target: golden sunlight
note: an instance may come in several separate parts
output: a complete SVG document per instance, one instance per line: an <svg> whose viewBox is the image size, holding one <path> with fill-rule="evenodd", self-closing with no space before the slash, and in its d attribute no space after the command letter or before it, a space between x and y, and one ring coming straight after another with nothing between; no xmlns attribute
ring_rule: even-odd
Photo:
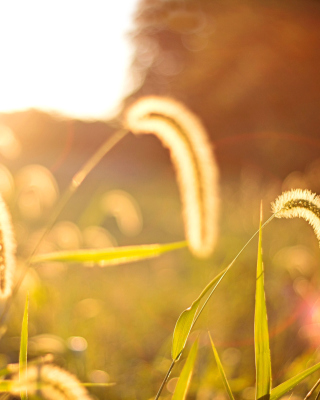
<svg viewBox="0 0 320 400"><path fill-rule="evenodd" d="M0 101L0 112L7 112L32 108L58 112L67 115L83 118L104 118L115 112L122 97L128 92L130 85L126 75L130 62L132 50L127 36L131 28L132 15L137 0L126 0L125 7L122 1L109 3L103 0L81 1L56 1L44 2L40 0L15 0L0 3L1 22L0 27L1 58L0 75L1 96Z"/></svg>

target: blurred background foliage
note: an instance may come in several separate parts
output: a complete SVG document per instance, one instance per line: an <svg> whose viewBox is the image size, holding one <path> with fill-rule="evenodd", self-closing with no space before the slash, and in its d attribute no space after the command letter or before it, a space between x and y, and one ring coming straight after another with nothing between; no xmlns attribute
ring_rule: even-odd
<svg viewBox="0 0 320 400"><path fill-rule="evenodd" d="M148 399L154 396L170 364L170 348L172 333L178 316L197 296L208 282L230 262L258 227L260 199L263 203L265 219L270 216L270 204L282 191L299 187L320 193L319 86L320 5L318 1L164 1L142 0L136 14L136 30L131 34L137 50L131 73L140 84L136 92L124 101L124 106L144 94L160 94L172 96L184 102L202 119L212 140L221 173L221 207L218 244L212 258L197 261L186 249L143 262L104 268L94 265L69 265L49 263L30 269L10 311L0 344L0 363L17 362L20 330L26 292L30 293L29 332L30 338L29 357L52 353L58 363L88 382L117 382L113 388L92 388L91 392L98 399ZM39 252L175 241L184 238L179 194L168 153L155 138L129 135L110 152L75 194L42 244ZM68 119L34 110L0 115L0 189L12 213L18 245L18 269L22 266L39 238L58 200L73 176L88 158L115 129L118 120L90 122ZM274 386L320 359L319 245L311 228L301 220L275 220L264 229L263 246ZM253 315L257 242L252 242L221 284L195 327L194 337L200 333L200 351L189 397L200 400L227 399L220 381L206 331L210 330L237 398L247 400L254 399ZM174 370L162 397L170 399L181 365ZM312 377L293 391L295 397L304 396L318 377Z"/></svg>

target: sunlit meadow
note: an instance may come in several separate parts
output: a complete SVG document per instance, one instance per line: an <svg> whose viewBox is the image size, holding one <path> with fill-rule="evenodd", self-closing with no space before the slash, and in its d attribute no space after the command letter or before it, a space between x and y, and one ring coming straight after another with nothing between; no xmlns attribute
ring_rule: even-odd
<svg viewBox="0 0 320 400"><path fill-rule="evenodd" d="M275 400L284 396L304 398L317 380L320 312L317 296L319 281L319 200L314 192L320 191L318 180L320 165L316 161L302 174L293 173L282 182L270 179L250 168L243 169L235 179L221 180L214 149L200 120L182 104L170 98L149 97L138 100L125 111L119 128L108 136L105 143L76 169L68 182L58 180L54 173L43 165L23 163L24 151L12 130L3 126L0 147L3 162L0 166L0 190L4 201L0 203L1 259L0 291L1 295L0 388L4 399L10 396L46 399L185 399L269 398ZM114 172L118 167L111 155L122 152L121 144L129 139L138 144L139 139L131 134L153 133L166 148L171 157L165 170L161 171L146 163L146 171L131 178ZM108 169L102 169L100 161L110 158ZM20 158L23 162L10 168L11 160ZM287 221L272 217L302 217Z"/></svg>
<svg viewBox="0 0 320 400"><path fill-rule="evenodd" d="M110 3L100 0L88 2L64 1L46 2L13 0L1 3L0 128L0 399L89 400L193 400L318 400L320 391L320 314L319 291L320 190L319 89L320 6L318 1L206 0L130 0Z"/></svg>

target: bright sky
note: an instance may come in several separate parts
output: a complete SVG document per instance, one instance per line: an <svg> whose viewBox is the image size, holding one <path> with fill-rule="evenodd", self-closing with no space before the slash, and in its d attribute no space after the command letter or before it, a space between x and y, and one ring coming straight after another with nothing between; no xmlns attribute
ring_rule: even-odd
<svg viewBox="0 0 320 400"><path fill-rule="evenodd" d="M0 112L26 109L32 107L48 111L53 110L66 115L83 118L105 119L114 112L122 96L129 90L128 71L133 50L127 35L132 27L132 15L138 0L122 0L116 1L98 0L5 0L0 2Z"/></svg>

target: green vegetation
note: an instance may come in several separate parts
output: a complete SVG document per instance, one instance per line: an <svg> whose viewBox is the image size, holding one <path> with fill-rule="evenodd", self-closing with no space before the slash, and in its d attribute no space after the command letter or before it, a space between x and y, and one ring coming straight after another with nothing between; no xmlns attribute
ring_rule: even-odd
<svg viewBox="0 0 320 400"><path fill-rule="evenodd" d="M40 193L28 192L26 178L8 200L12 212L18 245L18 260L11 296L3 295L1 307L0 376L0 398L10 395L23 398L134 399L245 399L277 400L285 395L304 397L313 386L320 368L319 340L309 327L317 328L317 286L319 278L317 257L318 243L312 231L303 221L295 220L286 223L273 219L286 211L286 217L300 216L311 223L316 232L319 218L318 198L310 192L300 190L276 199L280 208L270 215L269 206L281 192L280 187L252 177L248 170L239 182L221 182L220 192L221 204L219 233L214 252L209 258L197 258L185 248L191 243L183 241L183 220L180 216L180 202L173 174L168 181L155 177L152 188L140 182L121 182L120 187L104 181L94 188L85 179L101 158L126 134L120 130L75 175L73 181L49 214ZM199 222L204 216L204 207L196 206L194 211L188 200L185 212L199 212ZM257 214L262 197L267 218L264 224ZM86 189L77 197L76 191L82 182ZM33 196L30 208L22 208L28 206L26 193ZM198 193L204 194L198 181ZM81 206L76 214L74 204ZM259 233L257 256L256 239ZM195 162L191 153L189 162ZM36 215L35 204L40 210Z"/></svg>

